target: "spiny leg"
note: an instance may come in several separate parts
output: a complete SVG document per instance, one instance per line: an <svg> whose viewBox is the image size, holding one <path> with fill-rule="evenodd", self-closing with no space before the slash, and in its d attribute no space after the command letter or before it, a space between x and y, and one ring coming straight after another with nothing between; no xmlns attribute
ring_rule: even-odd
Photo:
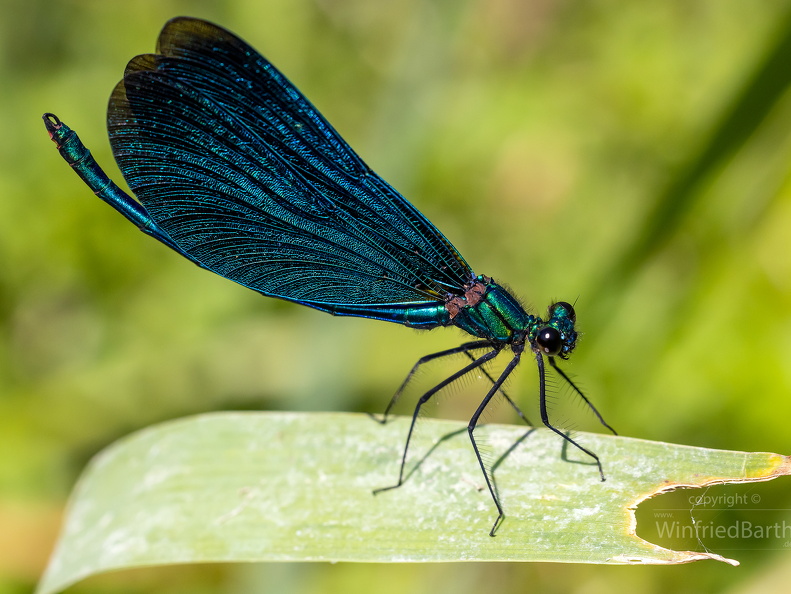
<svg viewBox="0 0 791 594"><path fill-rule="evenodd" d="M532 424L518 406L508 395L505 390L500 387L500 393L512 407L517 414L528 426L532 426ZM489 379L490 383L495 384L495 380L489 372L486 369L482 368L480 370L485 377ZM468 350L465 353L472 361L474 358Z"/></svg>
<svg viewBox="0 0 791 594"><path fill-rule="evenodd" d="M536 353L536 359L538 367L540 384L540 415L545 426L559 435L565 440L594 459L598 467L600 473L601 481L606 481L599 457L591 451L580 445L570 437L559 430L550 423L547 410L546 397L546 390L545 369L542 353Z"/></svg>
<svg viewBox="0 0 791 594"><path fill-rule="evenodd" d="M471 371L479 367L498 355L501 350L494 348L450 376L438 384L421 396L414 410L411 423L408 432L405 446L403 451L398 480L396 484L391 486L380 488L373 491L374 496L375 494L400 487L404 481L404 472L406 459L409 446L415 425L421 408L432 396L445 387Z"/></svg>
<svg viewBox="0 0 791 594"><path fill-rule="evenodd" d="M557 365L554 357L548 357L550 364L553 368L574 390L584 401L597 417L601 424L611 431L615 436L618 433L604 420L602 416L593 404L562 370Z"/></svg>
<svg viewBox="0 0 791 594"><path fill-rule="evenodd" d="M436 359L460 353L466 353L474 362L475 358L468 351L482 348L491 347L491 343L483 340L465 343L455 348L448 349L430 354L420 358L414 365L400 386L391 399L384 412L381 419L372 413L368 413L370 417L381 424L385 424L392 409L396 404L407 385L412 379L420 366L433 360Z"/></svg>
<svg viewBox="0 0 791 594"><path fill-rule="evenodd" d="M496 530L504 518L504 513L486 467L483 460L473 433L479 418L504 381L508 377L519 362L521 354L515 354L497 380L493 382L493 386L484 398L470 420L468 427L468 433L477 459L484 476L489 491L498 511L498 516L490 531L489 535L494 538Z"/></svg>

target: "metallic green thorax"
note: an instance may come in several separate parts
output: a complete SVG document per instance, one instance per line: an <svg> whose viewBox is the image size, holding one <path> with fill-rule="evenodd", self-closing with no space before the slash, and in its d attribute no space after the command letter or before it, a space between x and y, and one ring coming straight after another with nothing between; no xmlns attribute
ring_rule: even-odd
<svg viewBox="0 0 791 594"><path fill-rule="evenodd" d="M562 342L562 349L558 355L564 359L572 351L576 343L577 334L574 328L574 320L565 308L557 304L551 306L546 321L525 311L519 302L504 288L488 277L480 275L467 285L464 297L454 297L448 300L445 305L450 317L450 323L475 336L495 342L510 344L514 350L521 351L527 343L531 350L536 350L536 339L540 330L550 327L558 331Z"/></svg>

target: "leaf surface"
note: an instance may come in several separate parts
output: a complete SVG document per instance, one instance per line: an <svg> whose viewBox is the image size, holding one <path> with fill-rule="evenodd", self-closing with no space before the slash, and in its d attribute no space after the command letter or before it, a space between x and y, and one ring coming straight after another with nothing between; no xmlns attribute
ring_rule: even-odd
<svg viewBox="0 0 791 594"><path fill-rule="evenodd" d="M107 571L153 565L219 562L296 561L407 562L488 561L532 561L671 564L712 558L737 564L716 554L668 550L636 537L634 509L644 499L675 488L769 480L791 472L789 459L777 454L722 451L604 435L577 434L584 444L601 457L607 480L600 483L596 467L548 430L488 424L479 431L495 470L495 480L506 515L494 539L487 534L497 514L474 457L464 423L438 420L421 420L410 455L407 481L401 488L373 495L372 490L395 483L409 419L397 418L383 427L364 415L337 413L209 413L149 427L113 444L93 459L73 492L60 539L37 591L41 594L56 592L86 577Z"/></svg>

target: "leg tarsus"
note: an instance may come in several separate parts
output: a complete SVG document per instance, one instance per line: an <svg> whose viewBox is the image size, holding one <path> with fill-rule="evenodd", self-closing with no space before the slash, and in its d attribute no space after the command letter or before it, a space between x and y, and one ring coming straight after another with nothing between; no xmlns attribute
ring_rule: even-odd
<svg viewBox="0 0 791 594"><path fill-rule="evenodd" d="M494 538L496 535L496 531L504 520L505 516L501 510L490 531L489 536Z"/></svg>

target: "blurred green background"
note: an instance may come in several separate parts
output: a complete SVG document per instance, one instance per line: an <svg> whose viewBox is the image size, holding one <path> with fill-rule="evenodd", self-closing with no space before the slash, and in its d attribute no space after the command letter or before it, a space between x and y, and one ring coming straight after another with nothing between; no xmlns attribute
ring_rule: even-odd
<svg viewBox="0 0 791 594"><path fill-rule="evenodd" d="M195 267L139 232L91 194L61 160L40 122L42 112L53 111L78 132L102 165L121 183L105 138L105 103L128 58L153 50L159 28L172 16L183 14L211 19L247 39L298 85L373 168L417 205L463 253L475 270L506 284L541 313L554 298L575 301L584 337L568 367L612 425L624 435L710 447L788 453L791 375L791 33L791 3L723 0L650 3L556 0L406 0L383 3L360 0L127 0L0 0L0 197L0 593L30 591L49 554L67 495L88 458L112 441L148 424L205 411L231 409L380 411L418 356L460 343L458 331L415 332L393 324L338 318L261 296ZM74 587L73 592L456 592L610 592L614 586L638 592L781 591L791 577L789 539L705 542L713 551L742 560L740 569L710 562L677 567L609 567L539 564L359 565L300 564L166 568L103 576ZM759 495L760 504L721 512L716 521L791 522L791 487L785 479L739 491ZM437 415L467 418L484 384L473 382L443 402ZM530 414L536 409L535 367L527 362L508 388ZM642 511L639 533L650 535L655 517ZM655 499L656 507L684 507L688 493L669 504ZM695 541L659 541L687 548L701 547ZM428 380L441 377L441 369L426 372ZM736 493L721 486L708 495Z"/></svg>

